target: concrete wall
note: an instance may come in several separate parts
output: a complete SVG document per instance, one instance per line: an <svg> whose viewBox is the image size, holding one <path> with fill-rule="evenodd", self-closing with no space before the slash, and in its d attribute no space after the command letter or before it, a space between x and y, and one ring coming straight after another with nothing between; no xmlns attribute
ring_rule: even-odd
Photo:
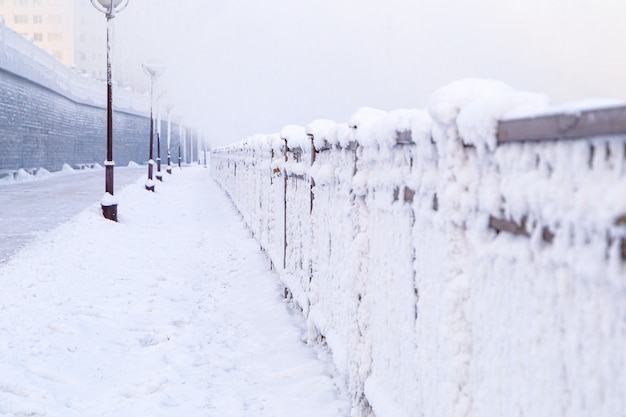
<svg viewBox="0 0 626 417"><path fill-rule="evenodd" d="M57 62L53 57L4 26L0 24L0 171L9 172L20 168L35 169L42 167L52 171L59 170L65 164L102 164L106 158L106 84L83 77ZM119 167L131 162L146 163L149 155L149 98L122 89L114 88L114 106L113 159ZM175 122L172 127L171 148L177 162L179 137L185 133ZM162 121L161 159L165 162L167 157L167 123ZM156 160L156 138L154 156Z"/></svg>

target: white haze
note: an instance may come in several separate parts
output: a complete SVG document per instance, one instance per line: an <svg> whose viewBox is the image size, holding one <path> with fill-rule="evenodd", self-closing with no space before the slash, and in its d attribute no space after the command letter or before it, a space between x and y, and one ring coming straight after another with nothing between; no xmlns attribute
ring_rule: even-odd
<svg viewBox="0 0 626 417"><path fill-rule="evenodd" d="M516 88L548 94L554 103L593 97L610 97L626 99L626 60L624 56L626 3L621 0L303 0L273 0L264 2L251 0L181 0L177 1L131 0L129 6L116 19L116 66L119 71L133 71L140 82L147 82L139 64L150 58L159 58L168 68L160 84L167 92L167 100L176 103L175 112L185 117L185 122L203 128L212 147L237 141L251 134L275 132L288 123L305 124L323 117L345 122L358 107L369 106L385 109L424 107L431 92L453 80L470 77L499 79Z"/></svg>

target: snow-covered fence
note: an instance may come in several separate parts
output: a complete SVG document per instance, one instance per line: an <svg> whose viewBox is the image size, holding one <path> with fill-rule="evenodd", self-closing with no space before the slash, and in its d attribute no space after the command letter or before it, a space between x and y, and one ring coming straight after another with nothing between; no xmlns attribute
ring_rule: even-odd
<svg viewBox="0 0 626 417"><path fill-rule="evenodd" d="M507 416L623 416L626 404L626 264L626 132L612 129L610 137L597 131L578 140L524 141L503 144L498 140L505 128L530 115L554 113L524 120L526 131L547 116L560 121L586 114L584 107L550 108L544 96L518 92L501 83L477 80L454 83L433 93L427 110L379 111L361 108L348 123L317 121L304 128L287 126L278 134L253 136L242 142L212 151L212 175L228 192L284 282L286 298L290 296L306 317L310 341L326 342L354 403L353 416ZM575 124L566 123L560 131L570 131Z"/></svg>

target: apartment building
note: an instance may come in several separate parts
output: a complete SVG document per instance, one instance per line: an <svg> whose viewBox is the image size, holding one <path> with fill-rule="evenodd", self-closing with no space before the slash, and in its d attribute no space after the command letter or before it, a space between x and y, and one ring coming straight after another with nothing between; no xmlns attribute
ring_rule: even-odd
<svg viewBox="0 0 626 417"><path fill-rule="evenodd" d="M38 46L54 55L58 60L80 72L97 79L106 79L106 18L91 5L90 0L0 0L0 16L7 26L31 40Z"/></svg>

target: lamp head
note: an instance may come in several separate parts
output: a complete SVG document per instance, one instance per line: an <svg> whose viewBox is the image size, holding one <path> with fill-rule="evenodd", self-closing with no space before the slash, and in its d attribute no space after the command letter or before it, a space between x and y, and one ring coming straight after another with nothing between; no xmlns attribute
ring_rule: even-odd
<svg viewBox="0 0 626 417"><path fill-rule="evenodd" d="M111 7L112 0L97 0L102 6L108 9ZM122 3L122 0L113 0L113 7L116 8Z"/></svg>
<svg viewBox="0 0 626 417"><path fill-rule="evenodd" d="M153 77L157 77L161 75L162 75L165 70L165 66L159 63L158 61L154 60L150 60L142 64L142 66L144 70L149 76Z"/></svg>
<svg viewBox="0 0 626 417"><path fill-rule="evenodd" d="M119 12L125 8L128 4L130 0L91 0L91 1L95 8L104 13L110 14L112 18L115 14L115 13Z"/></svg>

